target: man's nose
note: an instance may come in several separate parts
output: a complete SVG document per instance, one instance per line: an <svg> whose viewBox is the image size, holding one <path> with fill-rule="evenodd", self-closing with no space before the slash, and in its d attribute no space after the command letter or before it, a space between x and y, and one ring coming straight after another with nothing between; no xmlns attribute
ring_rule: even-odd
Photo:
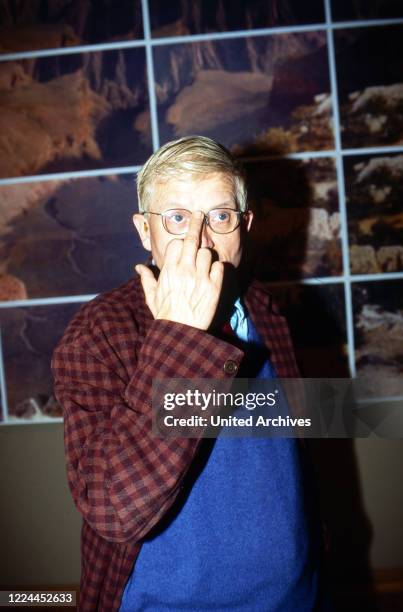
<svg viewBox="0 0 403 612"><path fill-rule="evenodd" d="M201 231L200 244L200 248L212 248L214 245L214 243L211 236L211 231L209 227L206 222L206 217L203 222L202 230Z"/></svg>

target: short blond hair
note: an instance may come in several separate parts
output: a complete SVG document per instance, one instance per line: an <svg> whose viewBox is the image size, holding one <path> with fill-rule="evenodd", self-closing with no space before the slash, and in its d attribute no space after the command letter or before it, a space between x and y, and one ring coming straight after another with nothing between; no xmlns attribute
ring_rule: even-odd
<svg viewBox="0 0 403 612"><path fill-rule="evenodd" d="M233 184L235 199L239 210L243 212L247 210L247 192L244 173L240 165L230 152L222 145L212 139L202 136L187 136L167 143L158 149L145 163L137 175L137 185L138 203L140 212L145 212L149 210L154 185L160 181L165 181L171 178L179 178L184 175L190 175L197 180L214 173L221 173L230 179Z"/></svg>

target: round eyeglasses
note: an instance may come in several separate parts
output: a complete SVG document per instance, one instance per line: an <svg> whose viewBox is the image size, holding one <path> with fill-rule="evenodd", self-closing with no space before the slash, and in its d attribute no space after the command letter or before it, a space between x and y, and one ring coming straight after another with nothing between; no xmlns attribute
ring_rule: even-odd
<svg viewBox="0 0 403 612"><path fill-rule="evenodd" d="M228 208L215 208L204 214L204 223L210 227L213 232L220 234L225 234L233 232L240 225L240 219L244 212L238 211ZM144 212L143 215L151 214L160 216L162 220L163 226L168 233L175 235L180 235L186 233L189 227L190 221L192 216L192 212L186 209L171 209L162 213L158 213L149 211Z"/></svg>

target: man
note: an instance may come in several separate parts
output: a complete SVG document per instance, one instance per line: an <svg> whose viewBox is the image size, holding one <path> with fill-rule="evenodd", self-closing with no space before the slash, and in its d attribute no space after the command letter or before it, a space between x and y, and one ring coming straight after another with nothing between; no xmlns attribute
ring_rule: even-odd
<svg viewBox="0 0 403 612"><path fill-rule="evenodd" d="M239 372L259 377L298 377L287 326L261 285L245 282L242 257L245 238L254 217L248 208L244 178L235 160L224 147L205 137L187 137L164 145L148 160L137 177L139 212L132 217L145 249L151 252L153 264L136 266L139 277L85 305L69 325L52 359L56 396L63 407L68 481L76 506L83 516L80 610L154 611L178 610L301 611L317 609L319 587L316 548L307 514L298 442L291 439L235 439L157 438L151 432L151 393L153 378L233 379ZM228 318L233 331L223 335L221 329Z"/></svg>

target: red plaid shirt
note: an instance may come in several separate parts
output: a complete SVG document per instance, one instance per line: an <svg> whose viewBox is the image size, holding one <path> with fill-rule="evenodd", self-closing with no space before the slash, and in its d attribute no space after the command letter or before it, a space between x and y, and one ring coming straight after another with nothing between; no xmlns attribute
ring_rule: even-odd
<svg viewBox="0 0 403 612"><path fill-rule="evenodd" d="M84 306L70 323L55 351L52 362L56 396L64 411L65 448L68 480L74 501L83 518L81 541L81 556L82 560L79 610L111 612L118 610L125 585L141 546L141 540L167 511L180 491L182 480L197 450L200 440L192 438L159 439L151 434L151 390L153 377L232 379L244 355L240 349L203 331L177 323L154 319L145 303L140 278L136 277L117 289L98 297ZM298 373L287 325L262 285L254 283L249 289L244 299L252 320L270 352L270 358L280 377L297 377Z"/></svg>

